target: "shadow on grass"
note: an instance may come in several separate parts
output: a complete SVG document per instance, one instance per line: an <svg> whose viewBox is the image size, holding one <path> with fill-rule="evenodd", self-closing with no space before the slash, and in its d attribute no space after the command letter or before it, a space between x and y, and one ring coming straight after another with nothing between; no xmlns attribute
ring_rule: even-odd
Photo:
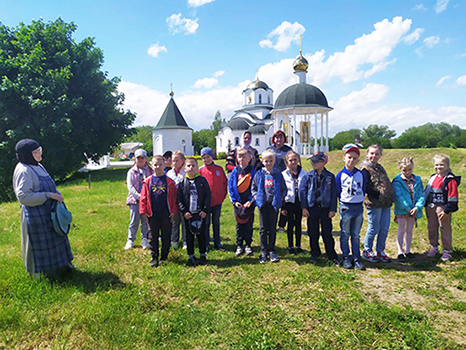
<svg viewBox="0 0 466 350"><path fill-rule="evenodd" d="M120 279L119 277L111 272L92 272L79 270L75 270L67 275L57 276L49 278L50 282L56 286L61 286L65 287L70 286L76 286L82 293L90 294L101 291L105 291L119 289L125 285Z"/></svg>
<svg viewBox="0 0 466 350"><path fill-rule="evenodd" d="M118 182L125 181L128 168L117 168L113 169L108 169L98 170L87 172L76 172L69 178L63 181L56 183L63 187L72 186L79 184L84 180L87 182L91 181L91 188L93 183L104 181L113 182Z"/></svg>

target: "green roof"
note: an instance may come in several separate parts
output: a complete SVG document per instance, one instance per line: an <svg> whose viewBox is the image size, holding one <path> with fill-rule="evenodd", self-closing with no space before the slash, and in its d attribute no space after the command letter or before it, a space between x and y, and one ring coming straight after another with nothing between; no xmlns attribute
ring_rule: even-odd
<svg viewBox="0 0 466 350"><path fill-rule="evenodd" d="M159 121L154 130L161 129L192 129L189 127L172 97L169 102Z"/></svg>

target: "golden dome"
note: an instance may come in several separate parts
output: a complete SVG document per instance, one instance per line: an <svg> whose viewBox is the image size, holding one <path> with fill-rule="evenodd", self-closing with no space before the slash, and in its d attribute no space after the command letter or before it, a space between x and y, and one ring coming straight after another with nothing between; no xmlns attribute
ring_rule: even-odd
<svg viewBox="0 0 466 350"><path fill-rule="evenodd" d="M270 89L266 83L256 78L256 80L252 82L247 86L246 90L250 89L251 90L255 90L261 88L265 90L266 90Z"/></svg>
<svg viewBox="0 0 466 350"><path fill-rule="evenodd" d="M293 68L295 72L307 72L308 65L308 61L302 56L302 53L300 53L298 57L296 59L293 64Z"/></svg>

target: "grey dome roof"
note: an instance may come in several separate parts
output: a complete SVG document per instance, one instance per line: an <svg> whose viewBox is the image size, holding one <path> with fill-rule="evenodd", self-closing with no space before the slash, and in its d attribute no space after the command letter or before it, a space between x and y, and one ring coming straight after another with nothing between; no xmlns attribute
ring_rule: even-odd
<svg viewBox="0 0 466 350"><path fill-rule="evenodd" d="M266 134L268 129L270 128L271 124L267 125L263 124L256 124L258 125L251 126L249 129L249 130L251 133L252 134Z"/></svg>
<svg viewBox="0 0 466 350"><path fill-rule="evenodd" d="M278 97L275 104L275 109L280 109L292 107L322 107L329 108L327 100L325 96L322 91L318 88L312 85L308 84L294 84L285 89Z"/></svg>
<svg viewBox="0 0 466 350"><path fill-rule="evenodd" d="M245 119L241 118L236 118L232 119L225 125L231 128L233 130L246 130L248 129L250 125Z"/></svg>

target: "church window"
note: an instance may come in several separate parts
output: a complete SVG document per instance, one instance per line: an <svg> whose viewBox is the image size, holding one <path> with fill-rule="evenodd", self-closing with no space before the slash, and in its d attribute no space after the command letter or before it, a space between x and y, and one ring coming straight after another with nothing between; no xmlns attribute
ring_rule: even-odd
<svg viewBox="0 0 466 350"><path fill-rule="evenodd" d="M262 96L263 95L259 94L259 104L263 103L262 102Z"/></svg>
<svg viewBox="0 0 466 350"><path fill-rule="evenodd" d="M255 146L260 146L260 142L259 138L256 138L255 141Z"/></svg>
<svg viewBox="0 0 466 350"><path fill-rule="evenodd" d="M222 138L219 138L219 146L222 147Z"/></svg>
<svg viewBox="0 0 466 350"><path fill-rule="evenodd" d="M186 153L186 145L185 140L181 140L183 141L181 142L183 147L182 146L183 150L183 153Z"/></svg>
<svg viewBox="0 0 466 350"><path fill-rule="evenodd" d="M239 146L239 137L235 137L235 146Z"/></svg>
<svg viewBox="0 0 466 350"><path fill-rule="evenodd" d="M272 103L270 101L270 96L268 96L268 104Z"/></svg>

